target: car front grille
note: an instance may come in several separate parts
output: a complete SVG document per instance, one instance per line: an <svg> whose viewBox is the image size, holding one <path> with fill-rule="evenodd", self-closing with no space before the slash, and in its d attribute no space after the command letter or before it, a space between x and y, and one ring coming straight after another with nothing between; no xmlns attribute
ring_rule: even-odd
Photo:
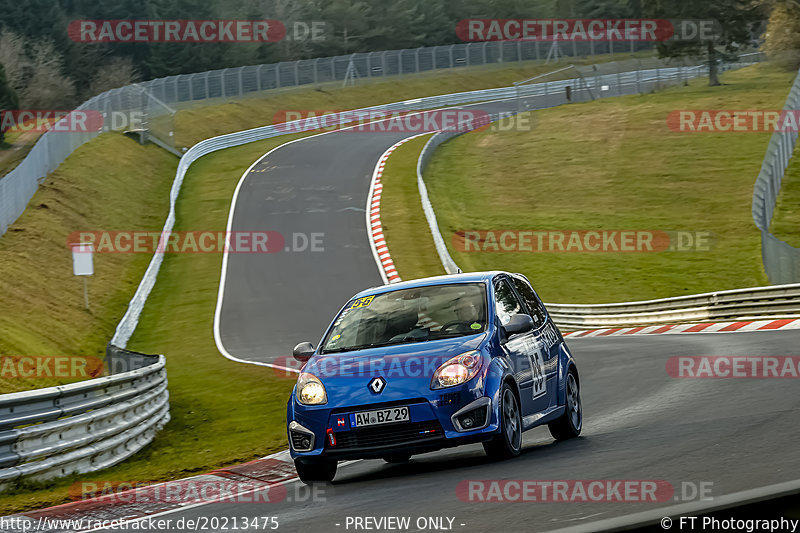
<svg viewBox="0 0 800 533"><path fill-rule="evenodd" d="M335 433L336 445L332 447L330 439L326 439L326 449L333 450L346 450L370 448L394 445L406 445L426 442L443 438L443 432L441 426L437 420L395 424L389 424L382 426L359 428L353 430Z"/></svg>

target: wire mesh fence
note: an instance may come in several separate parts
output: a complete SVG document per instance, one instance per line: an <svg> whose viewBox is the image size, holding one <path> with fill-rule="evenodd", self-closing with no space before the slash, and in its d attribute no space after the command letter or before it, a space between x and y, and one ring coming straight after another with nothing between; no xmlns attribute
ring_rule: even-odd
<svg viewBox="0 0 800 533"><path fill-rule="evenodd" d="M260 93L305 85L344 84L365 80L437 70L524 61L557 61L570 57L590 57L603 54L605 59L651 49L653 43L639 42L562 42L554 44L529 41L500 42L477 42L444 46L353 54L349 55L224 69L157 79L104 92L83 103L77 110L98 112L103 116L102 127L88 131L55 132L51 130L42 135L27 157L11 172L0 179L0 236L21 215L43 178L58 167L75 149L104 131L125 130L141 133L143 140L150 140L179 155L184 151L175 142L175 110L201 101L230 100ZM584 90L593 97L603 90L604 82L595 80L595 87ZM620 62L614 66L596 68L593 79L606 68L615 68L618 76L626 63ZM662 76L656 71L656 82L646 79L638 86L662 82Z"/></svg>
<svg viewBox="0 0 800 533"><path fill-rule="evenodd" d="M762 232L762 257L765 270L771 284L786 284L800 281L800 250L777 238L770 231L777 200L784 175L796 146L798 137L798 130L796 126L782 129L773 133L759 174L755 184L752 205L752 213L755 224ZM800 71L795 79L783 110L787 113L797 113L800 105Z"/></svg>

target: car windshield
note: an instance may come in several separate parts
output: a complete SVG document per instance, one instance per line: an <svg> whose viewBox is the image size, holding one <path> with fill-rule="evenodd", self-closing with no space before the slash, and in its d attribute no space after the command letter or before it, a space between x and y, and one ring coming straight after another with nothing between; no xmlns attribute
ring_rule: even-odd
<svg viewBox="0 0 800 533"><path fill-rule="evenodd" d="M425 341L443 338L471 335L484 332L486 328L486 287L480 283L460 283L454 284L425 286L398 290L355 299L349 302L338 316L323 342L322 353L336 353L387 345Z"/></svg>

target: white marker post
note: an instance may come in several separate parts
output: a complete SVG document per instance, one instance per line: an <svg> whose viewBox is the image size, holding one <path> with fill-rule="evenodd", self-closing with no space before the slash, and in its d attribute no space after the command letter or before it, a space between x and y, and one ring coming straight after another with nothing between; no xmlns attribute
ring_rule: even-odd
<svg viewBox="0 0 800 533"><path fill-rule="evenodd" d="M84 294L85 308L89 309L88 287L87 276L94 275L93 260L93 255L94 249L92 244L84 243L71 245L73 260L73 271L75 276L83 276L84 286Z"/></svg>

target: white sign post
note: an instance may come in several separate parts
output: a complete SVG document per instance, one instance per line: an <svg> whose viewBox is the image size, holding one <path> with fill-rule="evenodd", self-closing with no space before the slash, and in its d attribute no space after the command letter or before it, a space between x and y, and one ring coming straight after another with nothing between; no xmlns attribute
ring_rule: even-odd
<svg viewBox="0 0 800 533"><path fill-rule="evenodd" d="M94 275L93 260L93 255L94 249L92 244L84 243L71 245L73 260L73 271L74 275L83 277L84 285L84 296L85 308L89 309L88 288L87 276Z"/></svg>

